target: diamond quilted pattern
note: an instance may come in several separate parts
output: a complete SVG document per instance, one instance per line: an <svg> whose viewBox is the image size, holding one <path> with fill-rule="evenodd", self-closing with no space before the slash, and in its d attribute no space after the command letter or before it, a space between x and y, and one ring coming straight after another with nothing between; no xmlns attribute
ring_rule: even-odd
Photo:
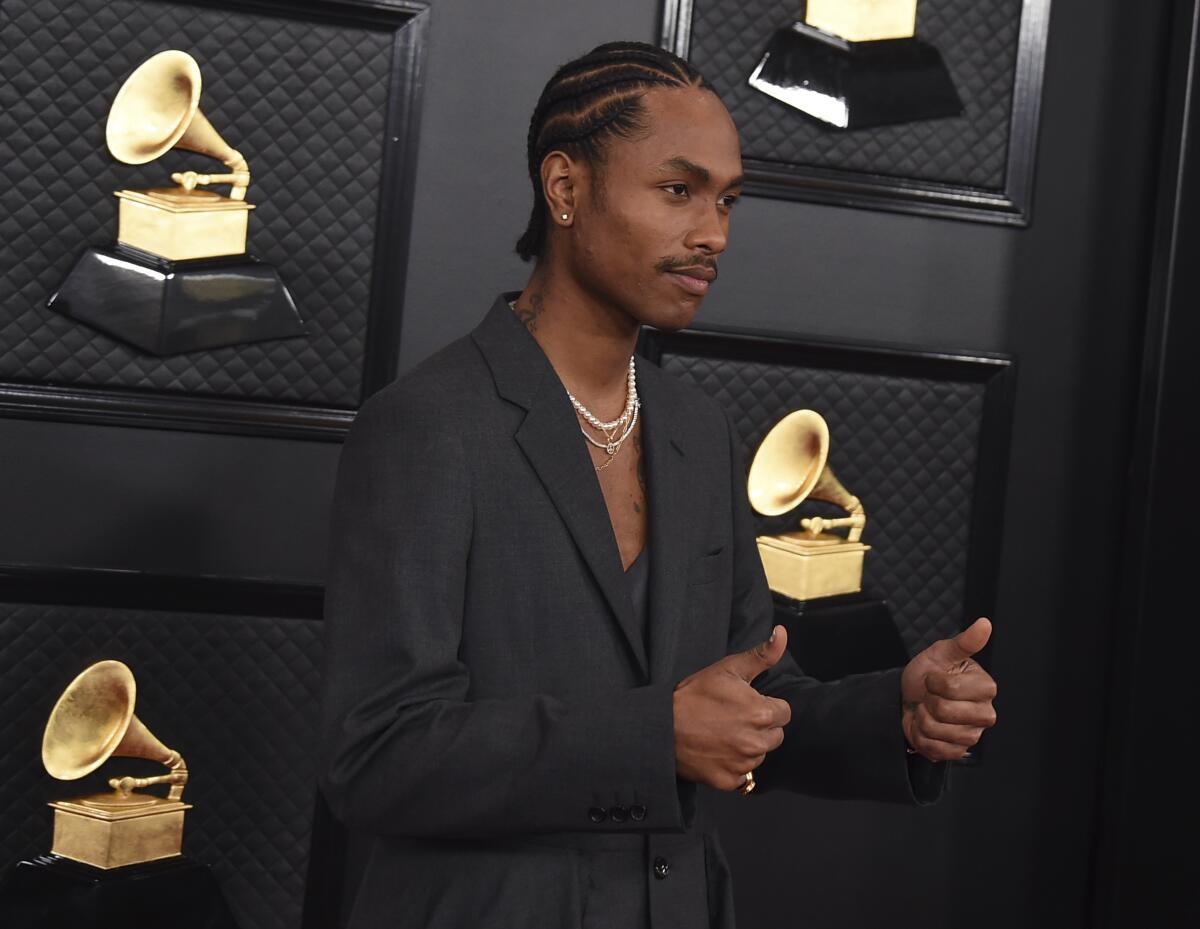
<svg viewBox="0 0 1200 929"><path fill-rule="evenodd" d="M834 131L749 86L746 81L775 29L790 24L802 15L802 5L791 0L694 0L689 56L719 91L740 129L744 157L777 164L820 167L1004 190L1014 73L1023 0L922 0L918 7L917 35L939 49L965 107L963 116L853 131Z"/></svg>
<svg viewBox="0 0 1200 929"><path fill-rule="evenodd" d="M663 369L702 388L729 410L740 432L747 466L766 432L785 414L799 408L814 408L828 420L832 439L828 462L844 485L863 500L868 520L863 540L872 546L865 563L864 588L888 599L903 639L911 654L961 629L970 514L984 391L983 384L900 377L664 352L661 362ZM829 505L805 503L792 515L758 519L761 534L796 529L801 515L836 512Z"/></svg>
<svg viewBox="0 0 1200 929"><path fill-rule="evenodd" d="M391 42L384 30L174 3L91 0L6 0L0 8L0 273L0 380L127 388L356 407L360 393ZM116 231L116 188L164 186L175 169L218 170L219 164L200 155L174 152L139 168L115 162L104 147L104 126L111 99L126 76L144 58L169 46L186 49L200 62L204 83L200 106L218 131L247 157L252 171L249 249L278 268L311 335L160 358L149 356L43 307L85 246L111 243Z"/></svg>
<svg viewBox="0 0 1200 929"><path fill-rule="evenodd" d="M104 778L119 773L161 773L161 766L129 759L108 762L100 771L78 782L56 782L41 768L40 737L51 707L67 683L86 666L105 657L122 660L132 668L138 685L136 713L164 743L183 752L191 773L184 797L196 807L186 815L184 853L212 867L243 929L295 929L299 926L315 787L314 748L320 653L320 624L308 621L55 606L0 604L0 652L6 659L0 681L0 792L0 863L50 851L52 815L45 802L105 789Z"/></svg>

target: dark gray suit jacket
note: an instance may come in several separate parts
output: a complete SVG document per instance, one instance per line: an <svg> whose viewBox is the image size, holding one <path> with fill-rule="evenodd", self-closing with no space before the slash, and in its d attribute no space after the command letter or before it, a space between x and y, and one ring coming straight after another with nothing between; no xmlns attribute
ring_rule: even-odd
<svg viewBox="0 0 1200 929"><path fill-rule="evenodd" d="M321 786L336 816L374 838L350 922L357 929L566 929L613 924L605 916L620 894L655 929L733 926L730 874L695 786L675 778L671 695L676 683L699 668L766 639L773 622L772 603L757 552L738 446L730 421L713 400L638 359L648 487L651 577L648 648L637 626L602 494L566 392L539 346L500 296L479 327L365 401L346 439L337 477L325 613L327 641L323 696ZM805 676L789 656L754 682L760 691L789 700L794 712L784 742L757 773L761 791L782 787L816 795L913 801L899 721L899 671L873 673L824 684ZM600 873L598 861L629 863Z"/></svg>

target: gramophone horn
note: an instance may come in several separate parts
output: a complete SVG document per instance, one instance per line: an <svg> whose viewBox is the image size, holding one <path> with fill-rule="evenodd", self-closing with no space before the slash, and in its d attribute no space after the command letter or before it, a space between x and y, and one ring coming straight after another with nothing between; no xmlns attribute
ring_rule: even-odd
<svg viewBox="0 0 1200 929"><path fill-rule="evenodd" d="M123 778L110 781L110 785L126 794L133 788L155 783L171 783L170 799L179 799L188 774L181 756L157 739L134 714L136 686L132 672L122 661L106 660L92 665L77 676L67 687L54 706L43 734L42 756L45 768L54 778L73 781L94 771L111 757L136 757L160 762L171 769L171 774L155 778Z"/></svg>
<svg viewBox="0 0 1200 929"><path fill-rule="evenodd" d="M836 520L818 517L801 520L803 526L815 535L821 534L822 528L843 526L849 528L848 541L859 541L865 524L865 514L860 500L846 489L827 462L830 441L827 422L813 410L798 410L784 417L767 433L753 459L748 478L748 492L753 508L763 515L774 516L786 513L807 499L829 502L845 509L851 515Z"/></svg>
<svg viewBox="0 0 1200 929"><path fill-rule="evenodd" d="M812 410L800 410L788 414L769 431L756 452L749 471L748 490L752 506L762 515L773 516L789 512L810 495L825 470L829 446L829 432L827 424L821 415Z"/></svg>
<svg viewBox="0 0 1200 929"><path fill-rule="evenodd" d="M201 76L199 66L193 57L180 50L169 50L154 55L138 66L120 88L111 106L106 127L106 142L114 158L130 164L142 164L154 160L173 148L185 149L220 160L232 170L233 175L211 176L210 182L232 183L231 199L243 199L249 182L249 168L243 156L226 143L200 110Z"/></svg>
<svg viewBox="0 0 1200 929"><path fill-rule="evenodd" d="M190 55L177 49L156 54L144 62L132 73L119 90L111 107L106 127L106 142L114 157L126 163L141 164L156 159L175 145L184 135L197 112L201 88L201 77L198 65Z"/></svg>

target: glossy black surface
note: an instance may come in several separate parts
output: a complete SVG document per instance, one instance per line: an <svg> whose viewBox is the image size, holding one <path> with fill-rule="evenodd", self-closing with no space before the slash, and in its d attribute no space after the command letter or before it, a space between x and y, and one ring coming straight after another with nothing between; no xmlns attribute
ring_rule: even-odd
<svg viewBox="0 0 1200 929"><path fill-rule="evenodd" d="M846 43L799 22L792 27L777 30L768 46L751 85L835 128L854 129L959 115L964 108L938 50L916 38Z"/></svg>
<svg viewBox="0 0 1200 929"><path fill-rule="evenodd" d="M7 929L118 929L239 929L209 868L182 857L105 871L50 854L15 864L0 881L0 925Z"/></svg>
<svg viewBox="0 0 1200 929"><path fill-rule="evenodd" d="M249 255L171 262L119 245L109 248L90 248L82 255L57 293L51 296L46 306L151 354L162 356L228 345L305 336L305 328L292 299L275 268Z"/></svg>
<svg viewBox="0 0 1200 929"><path fill-rule="evenodd" d="M823 681L835 680L850 674L900 667L907 663L908 656L887 603L883 600L860 593L802 601L775 594L775 620L788 629L788 649L805 672Z"/></svg>

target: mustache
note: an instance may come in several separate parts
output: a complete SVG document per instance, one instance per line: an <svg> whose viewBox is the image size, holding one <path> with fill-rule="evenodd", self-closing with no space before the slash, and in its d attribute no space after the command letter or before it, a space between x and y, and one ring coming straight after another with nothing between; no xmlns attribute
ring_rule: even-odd
<svg viewBox="0 0 1200 929"><path fill-rule="evenodd" d="M656 261L655 270L659 272L670 272L685 268L703 267L712 271L715 280L718 275L717 260L710 256L699 256L684 259L667 256Z"/></svg>

